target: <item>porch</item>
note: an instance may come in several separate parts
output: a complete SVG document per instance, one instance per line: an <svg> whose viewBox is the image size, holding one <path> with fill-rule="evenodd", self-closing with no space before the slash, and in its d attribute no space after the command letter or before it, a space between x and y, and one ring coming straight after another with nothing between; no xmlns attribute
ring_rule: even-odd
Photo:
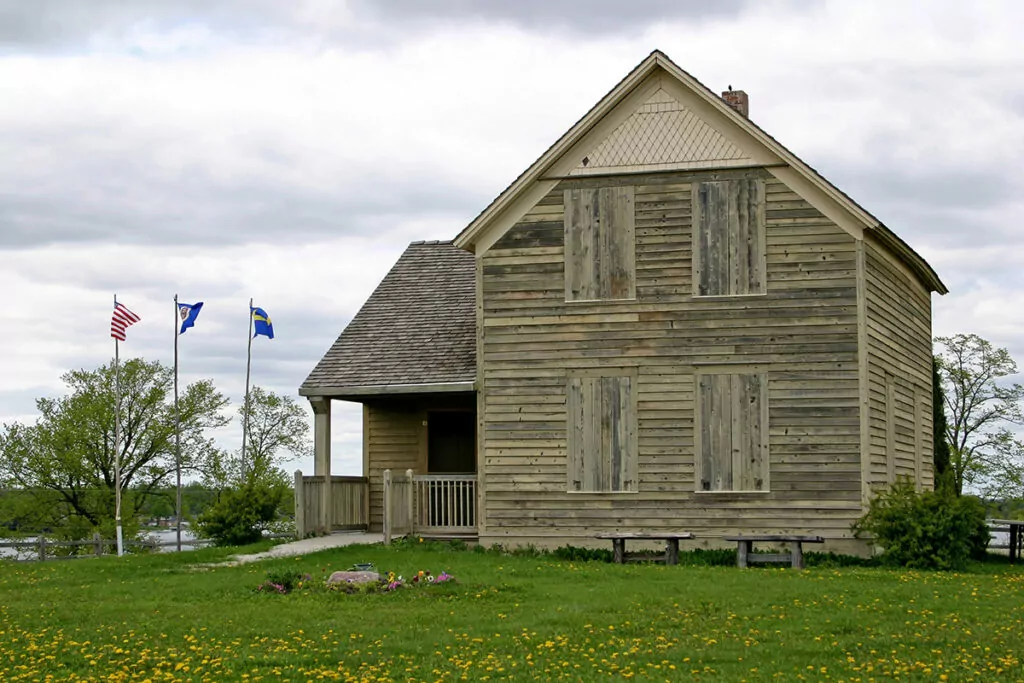
<svg viewBox="0 0 1024 683"><path fill-rule="evenodd" d="M314 476L295 475L296 532L300 537L356 529L383 533L389 541L391 536L413 534L433 538L475 538L479 524L477 474L477 396L463 384L412 388L405 387L392 393L361 396L309 397L314 414ZM331 476L331 403L337 398L360 401L363 415L361 476Z"/></svg>
<svg viewBox="0 0 1024 683"><path fill-rule="evenodd" d="M382 526L384 542L389 543L393 538L407 535L435 539L475 539L477 532L477 478L475 474L415 474L411 469L401 473L384 470L379 485L383 495ZM295 471L295 514L296 534L298 538L342 530L369 530L371 526L370 501L371 481L369 477L345 476L303 475L301 471Z"/></svg>

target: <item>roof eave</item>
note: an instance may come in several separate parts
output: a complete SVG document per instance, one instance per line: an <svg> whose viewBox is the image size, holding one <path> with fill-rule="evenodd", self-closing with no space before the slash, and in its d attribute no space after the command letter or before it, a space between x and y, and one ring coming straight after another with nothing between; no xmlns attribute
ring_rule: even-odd
<svg viewBox="0 0 1024 683"><path fill-rule="evenodd" d="M909 265L911 269L928 289L942 295L948 294L949 291L936 272L923 257L918 254L893 231L883 224L879 222L872 232L877 239Z"/></svg>
<svg viewBox="0 0 1024 683"><path fill-rule="evenodd" d="M394 396L398 395L471 392L475 392L475 380L435 383L399 384L318 387L306 386L300 387L299 394L308 398L316 397L342 399L353 398L358 400L378 396Z"/></svg>

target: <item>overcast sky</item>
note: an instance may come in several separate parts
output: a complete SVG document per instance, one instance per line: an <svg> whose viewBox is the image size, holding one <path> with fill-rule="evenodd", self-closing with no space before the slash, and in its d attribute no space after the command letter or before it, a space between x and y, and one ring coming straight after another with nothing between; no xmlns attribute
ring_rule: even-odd
<svg viewBox="0 0 1024 683"><path fill-rule="evenodd" d="M181 339L182 379L210 378L238 404L244 391L247 306L250 296L273 317L277 338L253 343L253 382L291 395L411 240L450 239L652 49L659 49L712 89L742 88L750 94L752 119L891 227L934 266L952 293L934 300L935 334L974 332L1006 347L1024 363L1024 170L1024 6L1016 2L810 1L412 0L0 0L0 282L6 309L0 345L0 421L33 420L35 397L61 393L60 374L71 368L92 368L112 358L109 319L113 293L144 319L130 330L121 354L173 362L173 296L206 302L198 324ZM361 459L359 405L334 404L334 473L358 473ZM224 446L240 442L240 426L220 433ZM311 461L292 465L312 472Z"/></svg>

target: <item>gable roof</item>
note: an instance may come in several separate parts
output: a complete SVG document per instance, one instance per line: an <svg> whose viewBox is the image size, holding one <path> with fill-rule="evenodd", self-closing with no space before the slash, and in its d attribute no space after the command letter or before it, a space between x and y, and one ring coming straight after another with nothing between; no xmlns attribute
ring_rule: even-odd
<svg viewBox="0 0 1024 683"><path fill-rule="evenodd" d="M303 396L355 396L371 394L472 390L476 372L475 265L473 254L445 242L412 242L301 386L299 392Z"/></svg>
<svg viewBox="0 0 1024 683"><path fill-rule="evenodd" d="M915 274L929 290L945 294L948 290L928 263L880 221L746 117L733 110L724 100L674 63L662 52L655 50L620 82L476 217L454 240L454 246L475 251L481 243L485 250L497 237L487 238L487 231L506 214L517 215L531 206L534 199L546 194L557 181L547 177L563 157L602 125L608 125L613 110L636 93L641 85L654 75L663 73L693 96L698 103L726 121L731 127L755 142L774 163L794 172L794 180L802 181L821 201L831 203L842 218L836 222L860 239L863 230L868 230ZM541 181L549 181L542 193L536 189ZM778 168L771 168L776 175L782 175ZM837 213L823 210L829 216Z"/></svg>

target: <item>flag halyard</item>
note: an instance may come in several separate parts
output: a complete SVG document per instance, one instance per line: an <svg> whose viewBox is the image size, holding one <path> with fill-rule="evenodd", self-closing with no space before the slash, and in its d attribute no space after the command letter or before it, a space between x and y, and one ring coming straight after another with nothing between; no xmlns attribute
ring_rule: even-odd
<svg viewBox="0 0 1024 683"><path fill-rule="evenodd" d="M119 341L125 341L125 334L127 327L140 321L140 317L120 303L115 303L111 321L111 336Z"/></svg>

